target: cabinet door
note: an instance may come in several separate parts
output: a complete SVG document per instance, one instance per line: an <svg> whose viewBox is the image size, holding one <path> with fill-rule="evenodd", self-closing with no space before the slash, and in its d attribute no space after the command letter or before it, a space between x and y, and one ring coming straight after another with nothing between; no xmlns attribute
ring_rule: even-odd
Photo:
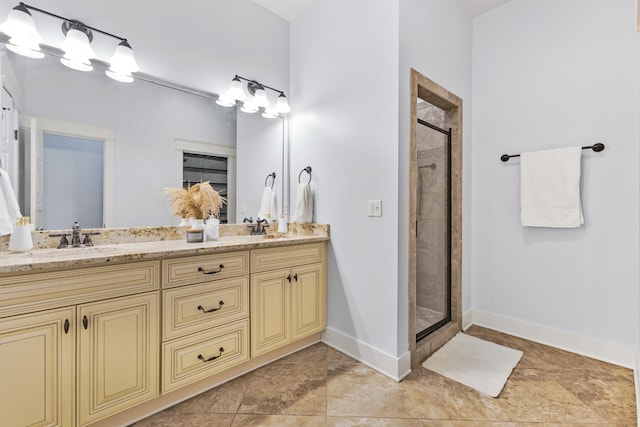
<svg viewBox="0 0 640 427"><path fill-rule="evenodd" d="M251 357L262 354L286 344L290 341L289 323L290 315L290 296L289 287L290 269L254 274L251 279Z"/></svg>
<svg viewBox="0 0 640 427"><path fill-rule="evenodd" d="M291 283L292 327L292 338L293 340L317 333L324 329L326 320L326 285L323 264L314 264L305 266L293 268L293 279Z"/></svg>
<svg viewBox="0 0 640 427"><path fill-rule="evenodd" d="M159 339L158 296L155 292L140 295L81 305L78 311L79 344L78 349L78 409L80 427L148 400L158 395L158 377L159 368L158 359Z"/></svg>
<svg viewBox="0 0 640 427"><path fill-rule="evenodd" d="M75 369L75 307L54 310L0 320L0 423L3 427L56 426L66 427L74 425L74 384L73 377Z"/></svg>

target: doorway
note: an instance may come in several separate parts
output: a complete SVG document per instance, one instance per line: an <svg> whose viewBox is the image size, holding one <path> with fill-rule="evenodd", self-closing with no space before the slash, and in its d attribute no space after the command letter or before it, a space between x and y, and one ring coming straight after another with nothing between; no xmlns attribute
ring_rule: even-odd
<svg viewBox="0 0 640 427"><path fill-rule="evenodd" d="M412 68L411 73L410 117L409 246L409 342L412 369L417 366L461 330L462 322L461 304L462 198L462 100Z"/></svg>

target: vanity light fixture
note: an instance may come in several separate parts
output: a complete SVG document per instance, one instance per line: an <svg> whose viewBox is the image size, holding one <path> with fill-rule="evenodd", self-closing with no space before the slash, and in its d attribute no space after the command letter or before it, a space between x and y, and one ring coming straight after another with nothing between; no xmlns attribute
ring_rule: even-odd
<svg viewBox="0 0 640 427"><path fill-rule="evenodd" d="M253 80L248 79L238 75L235 75L231 82L229 89L225 94L218 96L217 104L223 106L231 107L236 105L236 101L243 101L243 105L239 108L246 113L255 113L263 109L262 116L266 118L277 118L282 113L289 113L291 110L286 97L283 91L265 85ZM269 89L279 94L275 106L272 106L269 100L265 89ZM244 90L242 82L243 80L247 82L247 89L249 96Z"/></svg>
<svg viewBox="0 0 640 427"><path fill-rule="evenodd" d="M10 11L7 20L0 25L0 31L10 37L8 46L8 49L18 54L32 58L43 58L44 54L42 53L39 45L43 39L35 27L35 23L31 14L24 4L21 3Z"/></svg>
<svg viewBox="0 0 640 427"><path fill-rule="evenodd" d="M66 18L33 6L21 2L15 7L10 12L6 21L0 25L0 31L10 37L7 47L15 53L33 58L43 58L45 54L41 52L40 45L42 38L36 29L34 21L30 11L36 11L63 21L62 30L66 37L60 47L64 52L61 62L66 66L81 71L91 71L93 67L90 60L96 56L91 46L94 31L116 39L120 41L109 63L110 67L105 74L111 78L123 82L133 82L131 73L139 71L131 46L126 39L87 25L80 21Z"/></svg>

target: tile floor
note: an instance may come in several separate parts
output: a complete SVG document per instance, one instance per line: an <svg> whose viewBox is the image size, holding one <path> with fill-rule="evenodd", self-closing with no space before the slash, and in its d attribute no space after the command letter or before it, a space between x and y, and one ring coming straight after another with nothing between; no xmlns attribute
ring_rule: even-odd
<svg viewBox="0 0 640 427"><path fill-rule="evenodd" d="M347 427L361 426L374 427L392 426L396 427L549 426L637 426L633 371L486 329L473 326L466 333L523 351L524 355L512 374L500 396L495 399L422 368L417 369L399 383L323 344L317 344L136 423L135 427L195 426L210 427L262 426Z"/></svg>

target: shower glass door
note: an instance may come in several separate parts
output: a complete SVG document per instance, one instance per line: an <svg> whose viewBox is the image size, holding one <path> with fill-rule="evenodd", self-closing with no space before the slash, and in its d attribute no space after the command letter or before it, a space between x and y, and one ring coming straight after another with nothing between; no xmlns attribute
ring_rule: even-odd
<svg viewBox="0 0 640 427"><path fill-rule="evenodd" d="M417 255L416 286L416 341L420 340L447 323L451 320L451 203L451 129L444 129L444 111L423 100L418 100L417 161L418 171L417 188L416 251Z"/></svg>

